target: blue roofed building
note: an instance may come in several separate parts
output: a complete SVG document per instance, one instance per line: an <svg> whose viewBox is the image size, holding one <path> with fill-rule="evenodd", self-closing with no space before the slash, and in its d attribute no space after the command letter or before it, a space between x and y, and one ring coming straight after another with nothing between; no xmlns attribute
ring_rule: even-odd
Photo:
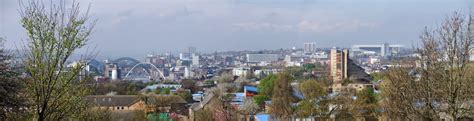
<svg viewBox="0 0 474 121"><path fill-rule="evenodd" d="M258 88L255 86L244 86L244 90L245 96L252 97L258 94Z"/></svg>

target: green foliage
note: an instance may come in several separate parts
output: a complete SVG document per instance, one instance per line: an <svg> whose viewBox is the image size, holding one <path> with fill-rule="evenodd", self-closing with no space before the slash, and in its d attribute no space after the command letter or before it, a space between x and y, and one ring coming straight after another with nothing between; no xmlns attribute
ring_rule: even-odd
<svg viewBox="0 0 474 121"><path fill-rule="evenodd" d="M384 79L384 74L380 72L376 72L369 74L373 77L373 81L376 81Z"/></svg>
<svg viewBox="0 0 474 121"><path fill-rule="evenodd" d="M131 120L136 121L146 121L147 119L145 112L141 110L138 110L134 111L133 115L133 119Z"/></svg>
<svg viewBox="0 0 474 121"><path fill-rule="evenodd" d="M158 89L155 89L154 93L157 94L161 94L162 93L160 88L156 88Z"/></svg>
<svg viewBox="0 0 474 121"><path fill-rule="evenodd" d="M286 72L287 73L293 77L294 80L294 78L298 78L302 77L305 71L305 68L301 67L289 67L285 70ZM291 81L293 81L292 79Z"/></svg>
<svg viewBox="0 0 474 121"><path fill-rule="evenodd" d="M294 99L292 93L291 80L292 82L293 78L288 72L282 72L284 73L279 73L277 76L277 80L275 81L273 91L271 108L270 113L274 116L276 116L282 120L286 120L290 118L294 111L292 105L291 107L291 103L293 103Z"/></svg>
<svg viewBox="0 0 474 121"><path fill-rule="evenodd" d="M195 121L214 121L213 112L209 109L206 108L195 112L193 113L195 113L194 116Z"/></svg>
<svg viewBox="0 0 474 121"><path fill-rule="evenodd" d="M135 95L139 93L137 92L141 89L145 88L145 84L143 83L134 82L128 81L114 81L106 83L97 85L94 90L92 94L97 95L104 95L110 92L117 92L118 95Z"/></svg>
<svg viewBox="0 0 474 121"><path fill-rule="evenodd" d="M161 94L170 94L171 93L171 89L169 88L163 88Z"/></svg>
<svg viewBox="0 0 474 121"><path fill-rule="evenodd" d="M303 66L306 71L311 71L316 68L316 65L314 64L304 64Z"/></svg>
<svg viewBox="0 0 474 121"><path fill-rule="evenodd" d="M191 92L187 91L183 91L176 94L188 102L193 102L193 98Z"/></svg>
<svg viewBox="0 0 474 121"><path fill-rule="evenodd" d="M273 96L272 95L273 90L275 81L277 80L277 76L273 74L271 74L267 76L261 80L260 79L260 84L258 85L258 89L260 94L265 95L269 97Z"/></svg>
<svg viewBox="0 0 474 121"><path fill-rule="evenodd" d="M26 95L30 101L31 105L28 110L33 110L34 116L38 120L61 120L67 118L75 118L80 117L80 113L86 110L87 106L84 97L90 93L90 86L86 80L83 80L84 75L81 74L90 56L86 55L72 67L66 67L67 62L74 52L84 46L88 41L94 24L87 25L88 15L80 12L80 8L76 2L72 2L70 7L62 3L65 1L51 1L51 3L43 3L43 1L29 1L21 5L20 11L22 27L26 30L28 38L24 49L29 51L25 55L25 71L29 74L28 79Z"/></svg>
<svg viewBox="0 0 474 121"><path fill-rule="evenodd" d="M267 96L265 95L257 95L253 97L255 103L259 105L263 105L265 102L266 101L271 99Z"/></svg>
<svg viewBox="0 0 474 121"><path fill-rule="evenodd" d="M313 116L320 117L328 117L329 113L329 105L331 101L331 100L323 97L328 94L323 82L318 82L314 80L307 80L299 84L299 86L300 90L306 98L301 101L300 101L296 111L298 116L305 117Z"/></svg>
<svg viewBox="0 0 474 121"><path fill-rule="evenodd" d="M214 81L212 80L206 80L205 79L204 84L214 84Z"/></svg>
<svg viewBox="0 0 474 121"><path fill-rule="evenodd" d="M18 109L20 108L24 106L25 106L25 98L19 96L24 87L24 83L21 79L18 72L12 68L10 64L7 60L10 59L10 55L5 52L4 52L2 44L4 39L0 38L0 98L1 96L0 103L0 119L7 119L12 120L13 116L23 112Z"/></svg>
<svg viewBox="0 0 474 121"><path fill-rule="evenodd" d="M93 109L91 108L86 111L84 111L82 115L79 119L80 120L96 120L96 121L100 120L104 121L102 120L112 120L112 115L110 110L108 109Z"/></svg>
<svg viewBox="0 0 474 121"><path fill-rule="evenodd" d="M127 95L135 95L139 92L137 92L137 88L136 85L130 84L132 85L128 85L127 90Z"/></svg>
<svg viewBox="0 0 474 121"><path fill-rule="evenodd" d="M357 93L357 98L354 103L355 108L353 109L356 111L353 111L359 114L357 115L363 116L367 119L373 119L375 118L381 113L376 110L379 108L377 96L372 88L367 88L363 90L362 90Z"/></svg>
<svg viewBox="0 0 474 121"><path fill-rule="evenodd" d="M313 99L321 97L327 95L327 92L324 86L320 83L314 80L309 80L302 82L299 86L301 91L305 97L306 98Z"/></svg>

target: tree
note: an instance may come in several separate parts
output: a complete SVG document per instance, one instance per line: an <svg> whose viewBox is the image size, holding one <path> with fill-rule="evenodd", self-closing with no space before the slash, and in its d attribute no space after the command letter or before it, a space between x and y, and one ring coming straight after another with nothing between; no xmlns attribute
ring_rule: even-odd
<svg viewBox="0 0 474 121"><path fill-rule="evenodd" d="M310 72L314 69L316 68L316 64L304 64L303 66L305 70Z"/></svg>
<svg viewBox="0 0 474 121"><path fill-rule="evenodd" d="M259 93L263 95L265 95L269 97L273 96L272 95L274 84L274 83L277 78L277 76L273 74L271 74L267 76L261 80L259 86L258 84Z"/></svg>
<svg viewBox="0 0 474 121"><path fill-rule="evenodd" d="M321 83L314 80L307 80L299 84L299 88L303 94L304 95L304 99L300 102L297 108L297 115L301 117L316 117L327 118L332 112L334 112L329 109L330 99L324 97L328 94L326 88L324 87L326 86Z"/></svg>
<svg viewBox="0 0 474 121"><path fill-rule="evenodd" d="M26 93L31 104L30 108L35 118L40 121L47 120L59 120L76 116L86 109L86 104L83 97L88 93L88 86L85 81L80 79L83 70L88 58L86 57L69 67L65 65L71 55L78 49L83 47L89 39L90 34L94 24L87 24L88 20L88 13L81 14L78 3L72 2L70 7L66 7L66 1L60 1L57 3L52 2L48 6L41 1L28 1L25 3L21 3L20 13L21 15L21 23L28 35L27 42L25 49L29 51L25 54L25 69L28 74L27 90Z"/></svg>
<svg viewBox="0 0 474 121"><path fill-rule="evenodd" d="M380 72L376 72L369 74L373 77L373 81L378 81L384 79L384 73Z"/></svg>
<svg viewBox="0 0 474 121"><path fill-rule="evenodd" d="M2 98L0 101L0 119L15 118L10 116L16 114L21 113L20 108L24 106L25 106L25 100L24 98L20 96L22 91L24 87L23 81L21 81L19 74L15 69L11 67L9 61L11 57L3 48L3 43L4 39L0 38L0 97Z"/></svg>
<svg viewBox="0 0 474 121"><path fill-rule="evenodd" d="M193 102L193 98L192 94L188 91L183 91L179 92L176 94L185 100L189 103Z"/></svg>
<svg viewBox="0 0 474 121"><path fill-rule="evenodd" d="M161 94L162 93L160 88L156 88L154 92L156 94Z"/></svg>
<svg viewBox="0 0 474 121"><path fill-rule="evenodd" d="M474 70L468 66L469 60L469 54L473 51L472 20L471 16L467 17L462 14L456 12L442 23L440 27L433 30L425 29L421 36L422 46L415 51L420 55L416 59L417 65L412 68L404 68L400 67L391 69L387 75L387 81L385 81L383 94L385 98L384 101L389 112L395 114L400 117L405 117L413 119L420 118L432 120L439 119L441 114L445 114L449 116L448 120L456 120L461 117L474 115L471 107L474 96L474 86L473 77L470 73Z"/></svg>
<svg viewBox="0 0 474 121"><path fill-rule="evenodd" d="M353 104L354 106L353 112L356 114L360 117L364 117L366 121L367 120L372 121L377 120L377 119L380 114L377 95L375 93L373 88L367 88L363 90L362 90L357 93L357 98L354 102Z"/></svg>
<svg viewBox="0 0 474 121"><path fill-rule="evenodd" d="M269 111L272 115L277 117L282 120L287 120L292 117L293 113L293 109L291 105L294 101L292 93L292 88L290 83L293 79L291 75L287 72L283 72L279 74L278 74L277 78L275 82L273 90L272 103L270 106L271 108Z"/></svg>
<svg viewBox="0 0 474 121"><path fill-rule="evenodd" d="M257 113L259 109L259 105L256 104L252 98L247 98L244 102L244 104L240 107L240 111L247 115L253 115Z"/></svg>
<svg viewBox="0 0 474 121"><path fill-rule="evenodd" d="M98 109L90 108L86 111L82 112L83 113L81 117L77 118L80 120L112 120L112 112L108 109Z"/></svg>
<svg viewBox="0 0 474 121"><path fill-rule="evenodd" d="M190 89L192 93L193 92L194 92L198 90L198 88L195 84L197 83L193 80L184 80L180 83L182 84L182 88L186 89Z"/></svg>
<svg viewBox="0 0 474 121"><path fill-rule="evenodd" d="M210 95L212 95L212 97L209 102L204 108L207 108L212 113L213 119L213 120L222 121L226 121L234 119L238 119L235 117L238 115L232 115L237 113L231 103L232 99L235 95L229 93L219 88L214 87L209 90Z"/></svg>
<svg viewBox="0 0 474 121"><path fill-rule="evenodd" d="M254 102L259 105L263 105L265 102L266 101L271 99L267 96L263 95L257 95L253 97Z"/></svg>
<svg viewBox="0 0 474 121"><path fill-rule="evenodd" d="M213 81L214 80L216 80L220 83L232 83L234 80L234 76L231 74L227 73L223 73L219 76L214 77Z"/></svg>
<svg viewBox="0 0 474 121"><path fill-rule="evenodd" d="M137 90L137 86L133 84L129 84L127 87L127 95L136 95L138 93Z"/></svg>
<svg viewBox="0 0 474 121"><path fill-rule="evenodd" d="M171 89L169 88L163 88L163 91L160 93L165 94L169 95L171 93Z"/></svg>
<svg viewBox="0 0 474 121"><path fill-rule="evenodd" d="M214 121L213 112L211 110L207 109L204 109L194 112L194 119L197 121Z"/></svg>

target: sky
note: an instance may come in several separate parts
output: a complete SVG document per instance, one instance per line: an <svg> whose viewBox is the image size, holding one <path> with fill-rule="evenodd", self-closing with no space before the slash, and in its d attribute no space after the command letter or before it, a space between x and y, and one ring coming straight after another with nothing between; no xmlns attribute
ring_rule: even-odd
<svg viewBox="0 0 474 121"><path fill-rule="evenodd" d="M97 21L91 39L85 48L97 51L100 56L142 56L152 53L175 53L184 52L188 46L195 46L199 52L227 51L234 50L257 50L302 47L304 42L315 42L318 47L349 47L353 44L378 44L385 43L405 45L409 47L418 44L421 31L426 27L434 27L455 11L468 12L473 4L472 0L77 0L84 11L90 6L90 18ZM0 0L0 37L6 38L5 47L10 48L15 48L22 45L27 38L25 32L20 23L19 5L17 0ZM83 48L79 51L87 50Z"/></svg>

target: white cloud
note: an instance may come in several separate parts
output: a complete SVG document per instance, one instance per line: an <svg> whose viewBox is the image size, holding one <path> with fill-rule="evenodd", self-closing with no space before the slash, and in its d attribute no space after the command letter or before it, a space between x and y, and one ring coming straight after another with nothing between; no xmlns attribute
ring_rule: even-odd
<svg viewBox="0 0 474 121"><path fill-rule="evenodd" d="M247 22L235 23L231 25L233 26L243 30L263 30L284 31L295 31L295 30L303 32L318 32L316 33L325 32L334 32L355 31L361 29L373 29L378 27L379 26L375 23L359 21L360 20L345 21L323 22L315 20L303 20L295 24L278 24L266 22Z"/></svg>
<svg viewBox="0 0 474 121"><path fill-rule="evenodd" d="M362 29L370 29L377 28L378 25L375 23L359 21L360 20L345 21L325 22L315 21L307 20L303 20L299 22L297 26L298 26L299 31L308 32L335 32L348 31L352 31Z"/></svg>
<svg viewBox="0 0 474 121"><path fill-rule="evenodd" d="M293 25L289 25L277 24L266 22L244 22L240 23L235 23L231 25L234 26L240 29L247 30L266 30L283 31L289 31L294 29L294 27Z"/></svg>

